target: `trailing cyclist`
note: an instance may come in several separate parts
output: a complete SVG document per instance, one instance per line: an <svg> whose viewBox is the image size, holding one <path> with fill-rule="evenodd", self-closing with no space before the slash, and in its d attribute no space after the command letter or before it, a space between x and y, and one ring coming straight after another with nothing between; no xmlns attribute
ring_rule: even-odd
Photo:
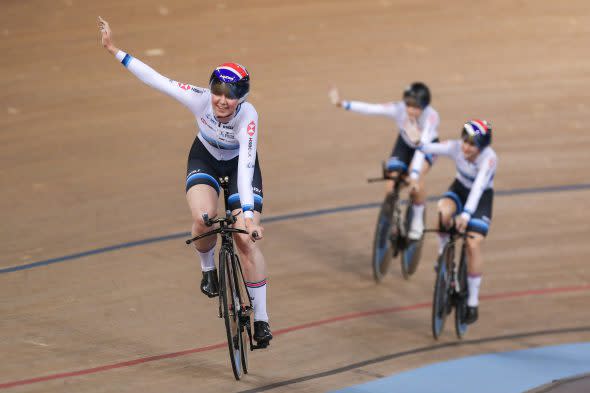
<svg viewBox="0 0 590 393"><path fill-rule="evenodd" d="M442 225L449 229L454 217L456 229L462 233L467 231L468 281L468 293L466 323L474 323L478 318L479 290L481 284L483 268L483 258L481 250L481 245L488 232L491 222L494 191L493 182L497 166L497 155L491 146L492 136L492 128L490 123L485 120L470 120L464 124L461 133L461 139L455 140L449 140L442 143L430 143L420 144L418 149L426 154L444 155L454 160L456 165L456 176L454 181L438 203L438 210L442 220ZM448 234L439 232L439 255L448 241Z"/></svg>
<svg viewBox="0 0 590 393"><path fill-rule="evenodd" d="M337 89L333 88L330 92L330 97L333 104L346 110L369 115L382 115L393 119L399 129L399 133L386 167L392 177L409 173L410 194L412 201L412 216L408 236L409 240L418 240L422 237L424 228L424 214L426 194L423 178L433 164L433 156L417 150L414 135L417 135L421 143L429 143L438 140L438 128L440 121L438 113L430 104L431 100L431 94L429 89L423 82L414 82L404 90L401 101L378 104L374 104L363 102L341 100ZM389 192L393 187L391 183L388 187Z"/></svg>

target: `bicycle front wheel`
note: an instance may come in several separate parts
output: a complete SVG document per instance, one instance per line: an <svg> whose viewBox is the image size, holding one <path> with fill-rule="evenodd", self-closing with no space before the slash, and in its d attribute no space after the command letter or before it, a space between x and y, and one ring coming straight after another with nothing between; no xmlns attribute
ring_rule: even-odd
<svg viewBox="0 0 590 393"><path fill-rule="evenodd" d="M437 263L437 270L432 307L432 333L434 338L438 339L442 333L447 315L450 307L450 298L449 294L452 271L449 269L454 255L454 249L447 244Z"/></svg>
<svg viewBox="0 0 590 393"><path fill-rule="evenodd" d="M238 380L241 378L243 369L242 362L242 353L243 341L240 333L239 324L239 311L240 305L239 296L237 292L234 267L232 261L233 253L227 250L222 247L220 254L220 261L219 265L220 273L220 295L222 299L223 314L225 323L230 360L234 376Z"/></svg>
<svg viewBox="0 0 590 393"><path fill-rule="evenodd" d="M459 339L462 339L466 333L468 325L464 321L467 311L467 298L468 294L467 281L467 257L465 247L463 247L461 253L461 258L458 273L458 291L455 296L455 326L456 334Z"/></svg>
<svg viewBox="0 0 590 393"><path fill-rule="evenodd" d="M401 259L401 268L404 279L409 279L410 276L414 274L416 270L421 257L424 235L419 240L413 240L407 239L405 243L405 247L402 252ZM412 210L411 203L408 203L408 206L406 210L406 216L404 224L406 235L409 231L410 225L412 218ZM425 213L423 218L425 220Z"/></svg>
<svg viewBox="0 0 590 393"><path fill-rule="evenodd" d="M239 299L239 303L240 307L239 312L239 331L241 344L240 349L243 373L248 374L248 356L247 343L252 331L252 313L253 311L248 291L245 282L241 265L238 256L234 253L234 271L236 272L235 277L236 282L235 285Z"/></svg>
<svg viewBox="0 0 590 393"><path fill-rule="evenodd" d="M375 231L373 245L372 266L374 279L377 283L381 282L384 276L387 272L391 263L393 257L392 252L392 242L391 238L393 219L393 211L395 199L392 193L388 193L383 202L378 216Z"/></svg>

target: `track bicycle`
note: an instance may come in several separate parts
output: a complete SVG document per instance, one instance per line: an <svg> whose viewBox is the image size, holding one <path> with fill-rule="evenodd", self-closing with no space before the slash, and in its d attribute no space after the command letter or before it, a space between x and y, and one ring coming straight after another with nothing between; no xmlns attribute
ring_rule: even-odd
<svg viewBox="0 0 590 393"><path fill-rule="evenodd" d="M408 238L409 227L412 219L411 203L407 203L404 215L402 211L402 202L400 198L400 192L403 186L408 185L404 175L391 176L383 163L383 173L381 177L367 179L369 183L392 180L394 184L393 189L387 193L381 205L376 224L373 243L372 263L373 277L378 284L383 278L389 269L392 259L397 257L401 252L401 269L403 277L407 279L416 271L421 254L423 242L423 236L417 240L412 240Z"/></svg>
<svg viewBox="0 0 590 393"><path fill-rule="evenodd" d="M456 334L459 339L463 338L467 331L467 323L464 322L467 311L467 306L468 288L467 284L468 266L468 259L466 251L466 238L472 236L465 233L460 233L456 230L454 219L450 228L445 230L440 223L438 229L426 229L425 232L431 232L448 233L450 237L441 254L439 255L435 269L436 275L432 307L432 333L434 338L438 339L443 331L447 316L455 309L455 330ZM458 247L460 250L458 264L456 260L456 251Z"/></svg>
<svg viewBox="0 0 590 393"><path fill-rule="evenodd" d="M218 314L219 318L224 318L230 359L234 376L238 380L248 372L248 354L247 345L249 341L250 350L268 347L269 343L253 344L252 329L253 307L245 283L242 268L237 254L234 247L233 238L233 233L248 234L246 230L231 227L237 220L237 215L232 215L228 205L229 185L229 177L219 178L219 183L223 190L226 216L222 218L209 218L207 214L203 214L203 219L206 225L210 227L218 223L219 227L208 232L204 233L186 241L186 245L205 237L220 234L222 240L219 255L219 305ZM256 231L253 235L257 237Z"/></svg>

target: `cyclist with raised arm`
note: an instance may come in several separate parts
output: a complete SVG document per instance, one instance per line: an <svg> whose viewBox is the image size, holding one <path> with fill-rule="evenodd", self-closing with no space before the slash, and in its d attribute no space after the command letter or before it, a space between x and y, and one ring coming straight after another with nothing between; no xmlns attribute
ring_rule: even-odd
<svg viewBox="0 0 590 393"><path fill-rule="evenodd" d="M497 166L497 155L491 146L492 136L492 128L489 122L482 120L471 120L464 124L461 133L461 139L455 140L449 140L442 143L427 143L419 145L418 149L426 154L434 154L449 157L455 161L456 167L456 176L454 181L438 203L438 209L444 227L449 228L454 217L456 229L461 233L467 231L468 281L468 293L466 323L474 323L478 318L479 290L481 283L483 268L483 258L481 250L481 245L488 232L491 222L494 191L493 182ZM439 256L449 238L447 233L439 233Z"/></svg>
<svg viewBox="0 0 590 393"><path fill-rule="evenodd" d="M433 156L417 150L414 135L418 135L421 142L426 143L438 140L438 128L440 121L438 113L430 104L431 100L431 94L429 88L423 82L414 82L403 91L402 100L380 104L375 104L357 101L341 100L337 88L331 88L330 97L333 104L346 110L368 115L380 115L393 119L399 130L399 134L394 145L391 155L386 164L386 168L392 176L405 175L409 173L410 195L412 202L412 218L408 234L408 238L412 240L418 240L422 237L424 228L424 214L426 195L424 180L424 176L429 170L433 163ZM387 188L392 189L392 183Z"/></svg>
<svg viewBox="0 0 590 393"><path fill-rule="evenodd" d="M248 71L238 63L225 63L215 68L210 77L207 89L175 81L160 74L144 63L114 46L110 27L106 21L99 17L98 22L103 47L134 75L144 83L172 97L188 108L194 115L198 133L189 152L186 179L186 194L193 221L191 235L196 236L209 230L203 219L203 213L214 218L217 214L220 187L217 178L229 176L229 201L233 215L238 214L235 226L247 229L249 235L235 234L235 243L240 255L249 294L254 310L254 339L260 344L269 342L272 338L266 307L267 278L265 260L255 240L262 239L263 229L260 225L263 198L261 173L257 155L257 143L259 131L258 115L253 105L245 101L249 92L250 78ZM218 296L219 292L214 256L216 236L209 236L194 243L200 258L202 272L201 291L209 297Z"/></svg>

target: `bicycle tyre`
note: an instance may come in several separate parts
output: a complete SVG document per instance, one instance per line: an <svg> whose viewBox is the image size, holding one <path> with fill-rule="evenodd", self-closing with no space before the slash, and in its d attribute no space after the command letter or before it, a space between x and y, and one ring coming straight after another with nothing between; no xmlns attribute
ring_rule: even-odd
<svg viewBox="0 0 590 393"><path fill-rule="evenodd" d="M387 272L393 258L392 250L391 233L393 222L393 211L395 200L393 193L388 193L385 198L382 204L379 212L375 229L373 244L372 263L373 275L375 282L380 283Z"/></svg>
<svg viewBox="0 0 590 393"><path fill-rule="evenodd" d="M232 262L232 253L222 248L220 252L220 261L219 265L220 271L220 295L222 298L223 314L225 323L227 338L230 361L235 379L239 381L242 375L241 340L241 336L239 332L238 308L235 306L240 302L236 291L234 274Z"/></svg>
<svg viewBox="0 0 590 393"><path fill-rule="evenodd" d="M434 292L432 306L432 315L431 324L433 337L438 340L443 331L446 318L448 314L450 300L449 295L449 288L452 271L448 270L454 256L454 251L450 244L447 244L437 262L437 273L434 288Z"/></svg>
<svg viewBox="0 0 590 393"><path fill-rule="evenodd" d="M417 240L410 240L408 237L405 242L405 246L402 253L400 261L402 273L402 275L407 281L416 271L421 257L424 235L419 239ZM404 221L406 237L409 232L410 225L412 218L412 212L411 203L408 203L408 207L406 208L405 223ZM424 215L424 221L425 219L425 213Z"/></svg>
<svg viewBox="0 0 590 393"><path fill-rule="evenodd" d="M250 297L245 282L241 265L238 256L234 252L234 267L236 283L237 292L240 300L239 328L241 345L240 344L240 349L242 364L242 369L245 375L248 373L248 356L247 343L249 339L248 329L251 331L252 321L252 307Z"/></svg>
<svg viewBox="0 0 590 393"><path fill-rule="evenodd" d="M461 252L461 257L458 272L458 282L460 290L456 295L455 308L455 326L456 334L459 339L463 338L467 331L468 325L463 322L467 311L467 298L468 294L467 279L467 257L464 245Z"/></svg>

